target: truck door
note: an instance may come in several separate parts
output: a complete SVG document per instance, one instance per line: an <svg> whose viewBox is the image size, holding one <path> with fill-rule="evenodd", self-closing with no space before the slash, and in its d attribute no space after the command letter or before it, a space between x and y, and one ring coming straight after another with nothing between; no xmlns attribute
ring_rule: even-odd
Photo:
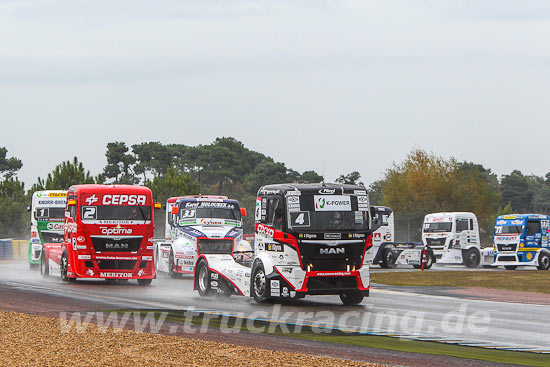
<svg viewBox="0 0 550 367"><path fill-rule="evenodd" d="M529 247L529 243L534 244L539 247L541 246L542 235L541 230L541 224L540 220L528 220L526 224L526 242L527 242L526 246Z"/></svg>
<svg viewBox="0 0 550 367"><path fill-rule="evenodd" d="M465 249L470 241L470 233L469 226L470 228L470 223L469 219L457 218L456 223L456 227L457 237L456 237L460 243L460 247Z"/></svg>

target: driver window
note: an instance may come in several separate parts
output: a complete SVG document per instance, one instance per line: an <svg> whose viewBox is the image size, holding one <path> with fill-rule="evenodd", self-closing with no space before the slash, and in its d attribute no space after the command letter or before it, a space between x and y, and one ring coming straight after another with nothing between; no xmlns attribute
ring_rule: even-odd
<svg viewBox="0 0 550 367"><path fill-rule="evenodd" d="M526 236L531 236L537 233L541 232L541 223L537 221L529 221L527 222L526 231Z"/></svg>
<svg viewBox="0 0 550 367"><path fill-rule="evenodd" d="M268 198L267 217L267 224L272 226L276 229L280 230L282 227L284 216L284 211L282 207L283 206L279 206L279 198Z"/></svg>
<svg viewBox="0 0 550 367"><path fill-rule="evenodd" d="M467 219L457 219L456 228L457 232L461 232L469 229L469 220Z"/></svg>

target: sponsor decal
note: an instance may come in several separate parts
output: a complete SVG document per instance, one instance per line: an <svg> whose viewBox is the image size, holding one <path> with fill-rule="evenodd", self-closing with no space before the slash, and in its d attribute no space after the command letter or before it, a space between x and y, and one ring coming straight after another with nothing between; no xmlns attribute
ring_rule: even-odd
<svg viewBox="0 0 550 367"><path fill-rule="evenodd" d="M366 190L354 190L354 194L357 195L362 195L366 196L367 194Z"/></svg>
<svg viewBox="0 0 550 367"><path fill-rule="evenodd" d="M210 283L212 287L218 287L218 282L214 280L213 279Z"/></svg>
<svg viewBox="0 0 550 367"><path fill-rule="evenodd" d="M62 192L52 192L47 195L50 197L58 198L62 197L66 197L67 195L66 193Z"/></svg>
<svg viewBox="0 0 550 367"><path fill-rule="evenodd" d="M387 233L385 236L385 241L390 242L391 242L392 238L392 237L391 233Z"/></svg>
<svg viewBox="0 0 550 367"><path fill-rule="evenodd" d="M333 248L320 248L320 254L323 255L334 255L345 254L345 248L337 247Z"/></svg>
<svg viewBox="0 0 550 367"><path fill-rule="evenodd" d="M315 211L351 211L351 200L349 196L342 195L338 195L324 196L314 195Z"/></svg>
<svg viewBox="0 0 550 367"><path fill-rule="evenodd" d="M94 276L94 271L92 269L88 269L86 272L86 274L92 277Z"/></svg>
<svg viewBox="0 0 550 367"><path fill-rule="evenodd" d="M50 230L63 230L64 228L64 223L60 222L55 222L57 223L48 223L47 225L47 229Z"/></svg>
<svg viewBox="0 0 550 367"><path fill-rule="evenodd" d="M318 271L317 276L348 276L352 275L351 272L319 272Z"/></svg>
<svg viewBox="0 0 550 367"><path fill-rule="evenodd" d="M300 201L300 200L299 196L289 196L288 198L287 196L287 201L289 204L294 203L299 203Z"/></svg>
<svg viewBox="0 0 550 367"><path fill-rule="evenodd" d="M379 242L377 241L381 241L381 233L374 233L374 241Z"/></svg>
<svg viewBox="0 0 550 367"><path fill-rule="evenodd" d="M289 295L289 291L287 287L283 287L282 292L282 296L284 297L288 297Z"/></svg>
<svg viewBox="0 0 550 367"><path fill-rule="evenodd" d="M280 285L280 281L278 280L272 280L270 281L271 287L271 289L279 289Z"/></svg>
<svg viewBox="0 0 550 367"><path fill-rule="evenodd" d="M505 220L498 220L496 223L496 225L504 225L508 222Z"/></svg>
<svg viewBox="0 0 550 367"><path fill-rule="evenodd" d="M299 238L308 239L317 239L317 234L304 233L302 234L303 233L299 234Z"/></svg>
<svg viewBox="0 0 550 367"><path fill-rule="evenodd" d="M368 197L366 196L359 196L357 197L358 203L363 204L368 203Z"/></svg>
<svg viewBox="0 0 550 367"><path fill-rule="evenodd" d="M202 225L224 225L224 221L223 220L215 219L210 219L202 218L204 219L200 219L199 223Z"/></svg>
<svg viewBox="0 0 550 367"><path fill-rule="evenodd" d="M366 238L366 234L362 233L350 233L349 235L348 233L348 238L356 238L361 239Z"/></svg>
<svg viewBox="0 0 550 367"><path fill-rule="evenodd" d="M262 224L258 224L257 229L258 234L263 234L267 236L272 238L274 235L274 229L269 227Z"/></svg>
<svg viewBox="0 0 550 367"><path fill-rule="evenodd" d="M142 260L145 261L153 261L153 257L151 256L142 256Z"/></svg>
<svg viewBox="0 0 550 367"><path fill-rule="evenodd" d="M86 239L82 236L78 236L77 238L77 242L84 242L85 240Z"/></svg>
<svg viewBox="0 0 550 367"><path fill-rule="evenodd" d="M325 233L324 235L324 239L329 239L333 240L337 239L341 239L341 233Z"/></svg>
<svg viewBox="0 0 550 367"><path fill-rule="evenodd" d="M91 255L78 255L78 259L81 260L89 260L91 259Z"/></svg>
<svg viewBox="0 0 550 367"><path fill-rule="evenodd" d="M105 278L130 278L134 275L132 273L120 272L100 272L100 275L98 276Z"/></svg>
<svg viewBox="0 0 550 367"><path fill-rule="evenodd" d="M319 194L326 195L331 195L335 193L336 189L332 189L325 188L318 190Z"/></svg>
<svg viewBox="0 0 550 367"><path fill-rule="evenodd" d="M102 201L102 205L146 205L146 195L129 195L121 194L113 195L107 194L109 195L104 195Z"/></svg>
<svg viewBox="0 0 550 367"><path fill-rule="evenodd" d="M280 193L280 190L278 189L263 189L261 190L260 191L260 195L276 195Z"/></svg>
<svg viewBox="0 0 550 367"><path fill-rule="evenodd" d="M137 274L138 276L142 276L145 275L145 271L142 269L140 269Z"/></svg>
<svg viewBox="0 0 550 367"><path fill-rule="evenodd" d="M219 275L217 273L213 272L211 274L211 279L216 280L220 279L219 278Z"/></svg>
<svg viewBox="0 0 550 367"><path fill-rule="evenodd" d="M77 251L78 249L82 250L86 250L87 248L87 246L85 245L77 245L76 247Z"/></svg>
<svg viewBox="0 0 550 367"><path fill-rule="evenodd" d="M89 205L91 205L95 203L99 200L94 193L93 195L84 200L86 201L85 202Z"/></svg>
<svg viewBox="0 0 550 367"><path fill-rule="evenodd" d="M102 234L107 235L118 235L129 234L133 233L131 228L123 228L118 226L113 228L104 227L100 227L101 231Z"/></svg>
<svg viewBox="0 0 550 367"><path fill-rule="evenodd" d="M284 252L284 248L283 245L274 243L268 243L267 246L266 250L268 251L279 252Z"/></svg>

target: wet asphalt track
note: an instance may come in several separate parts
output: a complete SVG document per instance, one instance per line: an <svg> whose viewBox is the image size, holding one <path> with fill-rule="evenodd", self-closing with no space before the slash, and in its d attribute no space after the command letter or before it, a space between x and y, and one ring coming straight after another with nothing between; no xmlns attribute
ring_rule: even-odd
<svg viewBox="0 0 550 367"><path fill-rule="evenodd" d="M103 309L148 309L191 310L251 317L258 319L326 326L343 330L426 340L432 340L478 346L530 351L550 352L550 305L543 305L497 302L430 294L422 289L413 291L409 289L373 285L370 297L359 306L342 306L337 296L314 296L280 305L268 304L256 304L253 300L234 295L229 299L217 297L202 298L192 290L192 278L174 279L161 275L149 287L140 287L134 280L124 284L109 285L102 281L79 281L65 285L59 278L51 277L44 280L36 270L29 270L27 263L1 263L0 268L0 285L21 289L35 293L38 297L42 294L53 294L102 305ZM452 267L456 270L464 268Z"/></svg>

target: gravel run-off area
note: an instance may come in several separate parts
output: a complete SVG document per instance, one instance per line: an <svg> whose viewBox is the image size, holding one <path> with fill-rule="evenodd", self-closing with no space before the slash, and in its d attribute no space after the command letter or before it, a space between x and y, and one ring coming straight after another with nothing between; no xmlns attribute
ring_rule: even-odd
<svg viewBox="0 0 550 367"><path fill-rule="evenodd" d="M282 352L181 337L138 332L131 330L100 328L94 324L90 324L83 333L77 333L74 327L71 332L62 332L60 319L51 317L11 312L0 312L0 365L5 366L143 366L318 366L383 366L376 364L296 353Z"/></svg>

